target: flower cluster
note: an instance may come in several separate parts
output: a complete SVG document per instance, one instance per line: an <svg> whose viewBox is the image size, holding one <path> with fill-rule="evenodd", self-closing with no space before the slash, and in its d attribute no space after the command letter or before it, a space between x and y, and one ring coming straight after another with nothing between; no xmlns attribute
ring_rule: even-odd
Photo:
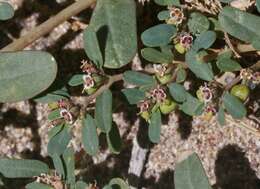
<svg viewBox="0 0 260 189"><path fill-rule="evenodd" d="M83 76L84 85L83 92L86 90L93 88L95 85L95 81L93 77L93 74L98 74L98 70L96 68L93 64L88 62L88 61L83 60L81 63L82 63L82 64L81 68L84 73L85 73Z"/></svg>
<svg viewBox="0 0 260 189"><path fill-rule="evenodd" d="M56 175L53 176L45 174L41 174L41 175L36 177L36 182L44 184L50 185L56 189L61 189L63 188L63 184L61 179L60 176Z"/></svg>
<svg viewBox="0 0 260 189"><path fill-rule="evenodd" d="M166 21L168 23L166 24L171 24L178 25L182 23L185 18L182 10L178 8L173 7L169 7L170 14L170 18Z"/></svg>
<svg viewBox="0 0 260 189"><path fill-rule="evenodd" d="M246 81L250 81L255 84L259 84L260 82L260 72L253 72L253 70L249 69L241 69L240 72L240 77L241 79Z"/></svg>
<svg viewBox="0 0 260 189"><path fill-rule="evenodd" d="M152 101L157 103L161 103L165 100L166 100L167 95L166 94L164 90L158 86L158 87L150 91L149 96L151 97Z"/></svg>
<svg viewBox="0 0 260 189"><path fill-rule="evenodd" d="M190 49L191 46L193 41L193 37L188 33L186 32L182 32L184 33L181 33L179 37L180 41L180 44L186 49Z"/></svg>
<svg viewBox="0 0 260 189"><path fill-rule="evenodd" d="M210 89L206 83L203 85L205 86L201 86L197 92L197 95L200 100L206 103L207 103L211 102L213 97L213 93L211 89Z"/></svg>
<svg viewBox="0 0 260 189"><path fill-rule="evenodd" d="M58 105L60 109L60 115L64 120L70 124L72 124L74 120L72 113L70 112L71 106L71 104L67 101L63 99L58 101Z"/></svg>

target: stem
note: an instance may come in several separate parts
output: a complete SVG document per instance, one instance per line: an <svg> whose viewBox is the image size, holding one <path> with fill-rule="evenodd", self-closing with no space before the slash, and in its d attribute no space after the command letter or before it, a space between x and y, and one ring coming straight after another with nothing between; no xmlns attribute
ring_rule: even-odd
<svg viewBox="0 0 260 189"><path fill-rule="evenodd" d="M108 82L103 85L93 94L87 97L85 101L85 107L86 107L97 97L104 91L110 88L110 86L114 83L122 80L123 78L123 74L117 74L119 75L110 76L108 80Z"/></svg>
<svg viewBox="0 0 260 189"><path fill-rule="evenodd" d="M75 15L76 15L82 11L87 8L97 0L79 0L71 5L60 12L55 16L49 19L37 27L33 29L24 36L14 41L10 44L2 49L0 51L15 51L22 50L29 45L38 39L42 36L47 34L60 24L62 23L71 17Z"/></svg>

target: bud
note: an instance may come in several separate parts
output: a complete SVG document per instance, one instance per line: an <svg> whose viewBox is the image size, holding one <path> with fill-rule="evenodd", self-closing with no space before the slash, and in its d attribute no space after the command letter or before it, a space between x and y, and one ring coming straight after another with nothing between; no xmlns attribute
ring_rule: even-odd
<svg viewBox="0 0 260 189"><path fill-rule="evenodd" d="M169 114L171 112L176 109L177 105L175 102L169 99L167 99L162 103L160 105L160 109L161 113L165 114Z"/></svg>

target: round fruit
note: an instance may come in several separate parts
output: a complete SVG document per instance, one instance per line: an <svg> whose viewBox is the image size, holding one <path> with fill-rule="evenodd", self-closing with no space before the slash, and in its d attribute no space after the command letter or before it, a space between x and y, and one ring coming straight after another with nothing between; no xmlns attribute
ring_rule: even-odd
<svg viewBox="0 0 260 189"><path fill-rule="evenodd" d="M198 89L196 92L196 94L198 98L201 102L204 102L204 98L202 90Z"/></svg>
<svg viewBox="0 0 260 189"><path fill-rule="evenodd" d="M231 90L231 94L235 96L244 101L248 98L250 91L249 89L246 85L241 84L233 86Z"/></svg>
<svg viewBox="0 0 260 189"><path fill-rule="evenodd" d="M97 88L95 87L90 88L85 90L86 91L88 95L90 95L96 92L97 90Z"/></svg>
<svg viewBox="0 0 260 189"><path fill-rule="evenodd" d="M170 82L171 78L172 80L172 75L171 74L167 74L163 76L157 75L156 73L156 78L158 79L161 84L168 84L166 83Z"/></svg>
<svg viewBox="0 0 260 189"><path fill-rule="evenodd" d="M177 105L174 101L167 99L161 104L160 103L160 107L161 113L165 114L169 114L171 112L176 109Z"/></svg>
<svg viewBox="0 0 260 189"><path fill-rule="evenodd" d="M186 51L186 49L179 43L175 45L175 49L181 54L184 54Z"/></svg>

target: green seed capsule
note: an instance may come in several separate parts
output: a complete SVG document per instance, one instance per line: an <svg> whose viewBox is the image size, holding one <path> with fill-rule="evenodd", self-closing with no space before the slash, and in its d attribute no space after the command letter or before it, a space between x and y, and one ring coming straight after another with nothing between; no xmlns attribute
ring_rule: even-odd
<svg viewBox="0 0 260 189"><path fill-rule="evenodd" d="M161 104L160 105L160 109L162 114L168 114L172 112L172 111L176 109L177 105L174 101L167 99Z"/></svg>
<svg viewBox="0 0 260 189"><path fill-rule="evenodd" d="M157 75L156 73L156 78L158 79L161 84L168 84L166 83L170 82L171 78L172 80L172 75L171 74L167 74L163 76Z"/></svg>
<svg viewBox="0 0 260 189"><path fill-rule="evenodd" d="M184 54L186 51L186 49L179 43L175 45L175 49L181 54Z"/></svg>
<svg viewBox="0 0 260 189"><path fill-rule="evenodd" d="M97 88L95 87L90 88L85 90L86 91L88 95L90 95L96 92L97 90Z"/></svg>
<svg viewBox="0 0 260 189"><path fill-rule="evenodd" d="M143 118L147 121L148 121L150 117L150 113L148 111L144 111L146 112L143 112L140 114L142 118Z"/></svg>
<svg viewBox="0 0 260 189"><path fill-rule="evenodd" d="M243 101L244 101L248 98L250 91L249 89L246 85L240 84L238 85L233 86L231 90L231 94L237 97Z"/></svg>

